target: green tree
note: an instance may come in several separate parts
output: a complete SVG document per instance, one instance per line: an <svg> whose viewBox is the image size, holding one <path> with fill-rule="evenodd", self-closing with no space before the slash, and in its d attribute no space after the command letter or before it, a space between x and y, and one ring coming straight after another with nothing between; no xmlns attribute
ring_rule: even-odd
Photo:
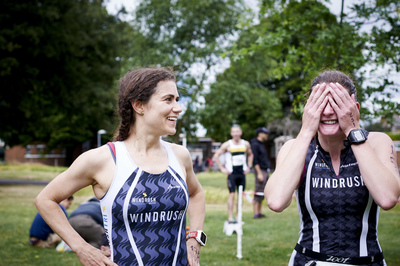
<svg viewBox="0 0 400 266"><path fill-rule="evenodd" d="M294 103L295 111L296 111L308 90L311 79L324 69L338 69L353 76L358 69L366 63L362 53L366 41L356 32L355 28L346 22L338 21L328 8L318 1L282 1L278 3L271 1L263 1L259 24L249 28L255 39L254 43L245 45L239 44L234 50L232 56L233 60L241 60L250 63L255 54L262 52L268 63L262 68L267 74L264 81L260 81L278 92L287 115Z"/></svg>
<svg viewBox="0 0 400 266"><path fill-rule="evenodd" d="M1 88L0 111L3 115L0 120L0 137L10 146L35 142L45 143L50 147L66 147L69 151L76 145L91 139L95 140L97 129L104 128L111 131L113 127L114 106L116 91L113 87L115 80L119 75L120 65L118 58L121 54L121 50L126 41L123 34L127 29L128 24L113 16L108 15L100 0L67 0L51 1L26 0L17 2L1 1L0 22L0 70Z"/></svg>
<svg viewBox="0 0 400 266"><path fill-rule="evenodd" d="M365 96L369 101L373 103L371 111L370 117L383 117L390 125L393 121L393 114L400 114L400 93L399 95L400 75L400 9L399 0L369 0L361 3L357 3L351 8L351 12L345 19L363 31L364 35L367 40L367 45L365 51L365 56L369 63L371 77L368 83L365 87ZM371 30L364 30L366 28Z"/></svg>
<svg viewBox="0 0 400 266"><path fill-rule="evenodd" d="M263 1L258 24L254 25L248 20L238 26L242 29L239 39L233 46L232 52L225 54L231 58L231 67L212 84L209 94L206 99L201 121L208 131L211 137L218 139L229 131L229 127L233 122L243 124L253 132L256 127L266 125L280 116L293 116L293 110L301 111L302 103L312 78L324 69L340 69L349 74L353 74L366 62L361 51L365 44L365 40L355 31L354 27L347 23L338 21L326 6L316 1ZM223 115L222 123L217 119ZM300 118L299 111L295 117ZM238 114L241 110L246 112Z"/></svg>
<svg viewBox="0 0 400 266"><path fill-rule="evenodd" d="M253 81L248 82L241 80L236 76L235 69L231 68L223 74L219 75L216 83L212 84L210 91L205 97L205 107L200 111L201 123L207 130L207 135L212 137L216 141L225 141L229 136L231 126L235 123L240 124L243 132L243 138L248 139L254 137L255 128L263 126L268 122L279 116L281 111L281 105L279 99L275 97L274 92L271 91Z"/></svg>
<svg viewBox="0 0 400 266"><path fill-rule="evenodd" d="M277 96L281 99L286 115L295 113L299 117L308 87L309 82L321 71L327 69L338 69L348 74L354 79L358 92L358 101L362 103L361 108L361 115L363 119L369 120L375 117L382 117L390 123L394 114L399 114L399 80L392 77L399 76L399 70L400 50L398 45L400 36L400 21L398 0L373 0L354 4L350 12L344 13L342 7L342 12L338 18L332 14L322 1L264 0L260 2L259 25L242 25L247 27L246 38L242 31L241 37L230 55L233 62L251 62L254 58L254 54L260 57L260 52L264 52L264 57L268 62L264 68L269 78L264 81L259 81L264 85L278 91ZM254 43L243 42L245 38L252 39ZM346 1L342 1L343 5L347 5ZM373 28L366 32L365 28Z"/></svg>
<svg viewBox="0 0 400 266"><path fill-rule="evenodd" d="M244 11L240 0L179 0L173 1L157 0L141 1L135 13L135 18L133 22L134 27L143 34L144 38L140 38L138 42L132 48L132 55L127 61L133 60L131 66L138 62L141 66L154 65L163 65L173 66L178 75L179 87L185 113L178 123L178 133L174 137L179 138L179 132L184 131L189 139L193 137L197 128L198 116L198 102L202 97L203 91L209 77L216 70L212 68L222 60L220 54L225 51L229 44L231 36L236 32L235 26L238 22L239 17Z"/></svg>

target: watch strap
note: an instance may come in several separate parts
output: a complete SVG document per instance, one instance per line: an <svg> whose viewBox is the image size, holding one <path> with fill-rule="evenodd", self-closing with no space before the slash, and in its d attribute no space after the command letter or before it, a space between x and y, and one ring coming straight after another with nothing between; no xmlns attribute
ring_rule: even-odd
<svg viewBox="0 0 400 266"><path fill-rule="evenodd" d="M196 231L190 231L186 236L186 240L188 240L190 238L196 238L198 234L198 232Z"/></svg>
<svg viewBox="0 0 400 266"><path fill-rule="evenodd" d="M198 230L196 231L192 231L188 232L186 236L186 240L191 239L189 238L194 238L201 246L205 246L207 238L207 237L203 231L202 230ZM204 240L201 239L204 238Z"/></svg>
<svg viewBox="0 0 400 266"><path fill-rule="evenodd" d="M346 148L351 146L351 145L350 141L346 140L343 140L343 144Z"/></svg>
<svg viewBox="0 0 400 266"><path fill-rule="evenodd" d="M344 140L343 143L344 146L347 147L351 146L353 144L359 144L363 143L367 140L369 133L369 132L363 129L355 129L351 131L350 132L348 136L347 135L347 140ZM362 134L363 138L362 140L357 140L357 138L353 135L355 135L354 133L358 134Z"/></svg>

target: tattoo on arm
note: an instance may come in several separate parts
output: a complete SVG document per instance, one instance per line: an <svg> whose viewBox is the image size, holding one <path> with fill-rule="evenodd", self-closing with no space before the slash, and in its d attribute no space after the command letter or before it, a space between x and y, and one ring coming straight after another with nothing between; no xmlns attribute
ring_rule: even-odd
<svg viewBox="0 0 400 266"><path fill-rule="evenodd" d="M198 259L199 259L200 253L200 249L199 251L196 247L192 246L190 247L191 249L195 254L197 258Z"/></svg>
<svg viewBox="0 0 400 266"><path fill-rule="evenodd" d="M354 128L355 126L355 121L353 117L353 115L354 114L350 113L351 123L352 121Z"/></svg>

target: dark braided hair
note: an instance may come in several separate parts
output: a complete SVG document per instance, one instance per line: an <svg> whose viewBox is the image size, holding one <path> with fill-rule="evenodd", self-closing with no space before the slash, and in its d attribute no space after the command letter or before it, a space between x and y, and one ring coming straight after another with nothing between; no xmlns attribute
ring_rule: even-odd
<svg viewBox="0 0 400 266"><path fill-rule="evenodd" d="M116 134L114 137L114 141L123 141L128 138L130 132L130 128L135 122L135 114L131 103L137 100L144 104L148 103L152 95L155 93L157 85L160 81L176 81L174 72L168 68L142 68L136 70L130 71L123 77L119 80L120 86L118 100L118 113L121 119L120 125Z"/></svg>
<svg viewBox="0 0 400 266"><path fill-rule="evenodd" d="M314 86L318 84L324 83L336 83L336 82L340 84L345 88L347 89L350 95L354 94L356 100L357 98L357 92L352 80L345 74L339 71L333 70L329 70L331 71L325 71L320 74L315 78L311 84L310 91L311 91Z"/></svg>

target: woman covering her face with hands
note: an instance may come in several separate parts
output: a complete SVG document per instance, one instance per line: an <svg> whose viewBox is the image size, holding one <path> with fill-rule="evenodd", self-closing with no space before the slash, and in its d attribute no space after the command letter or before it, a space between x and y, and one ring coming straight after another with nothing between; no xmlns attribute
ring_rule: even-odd
<svg viewBox="0 0 400 266"><path fill-rule="evenodd" d="M46 186L36 199L36 205L41 215L52 228L74 251L83 265L199 265L200 247L207 239L202 231L205 217L205 200L203 190L193 171L191 157L187 149L182 146L161 141L161 136L175 134L178 115L183 111L178 103L179 97L173 72L163 68L144 68L128 72L120 81L118 107L121 123L113 142L95 149L90 150L79 156L69 168ZM90 185L92 185L95 196L100 199L104 225L110 247L108 255L85 242L69 224L58 203L82 188ZM186 238L186 209L189 217L192 238Z"/></svg>
<svg viewBox="0 0 400 266"><path fill-rule="evenodd" d="M356 99L356 89L352 81L340 71L324 71L311 84L311 93L304 110L301 130L296 138L285 143L278 155L276 170L271 176L265 188L265 195L269 208L279 213L290 205L293 193L295 193L300 217L300 236L288 265L327 265L331 263L357 265L386 265L377 237L378 218L380 208L387 210L395 206L400 194L400 185L395 148L393 142L385 133L369 132L360 128L359 120L360 116L359 110L360 106Z"/></svg>

